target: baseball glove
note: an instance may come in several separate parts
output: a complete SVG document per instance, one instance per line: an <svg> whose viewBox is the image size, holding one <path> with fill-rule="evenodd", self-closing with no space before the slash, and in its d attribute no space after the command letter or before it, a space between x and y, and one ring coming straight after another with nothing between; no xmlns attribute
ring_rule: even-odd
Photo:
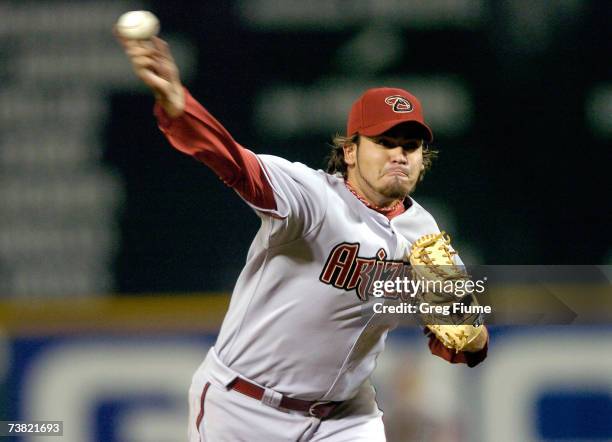
<svg viewBox="0 0 612 442"><path fill-rule="evenodd" d="M412 278L421 281L420 290L414 300L420 304L426 304L427 308L423 309L419 308L420 319L423 323L445 346L458 352L462 350L478 336L483 331L481 314L461 313L462 309L455 307L459 305L479 305L473 293L462 290L455 290L459 287L465 287L465 281L469 280L469 276L463 266L458 266L453 259L456 254L450 244L450 237L444 232L421 236L412 245L408 258L412 268ZM433 312L427 309L433 306ZM457 295L456 292L461 292L462 296Z"/></svg>

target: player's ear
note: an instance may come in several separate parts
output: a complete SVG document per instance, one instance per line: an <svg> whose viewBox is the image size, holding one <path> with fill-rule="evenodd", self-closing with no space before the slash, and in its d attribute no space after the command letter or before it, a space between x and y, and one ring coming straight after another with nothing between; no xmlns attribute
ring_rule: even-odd
<svg viewBox="0 0 612 442"><path fill-rule="evenodd" d="M354 143L348 143L343 146L344 158L344 160L347 165L347 166L351 166L355 164L356 158L357 145Z"/></svg>

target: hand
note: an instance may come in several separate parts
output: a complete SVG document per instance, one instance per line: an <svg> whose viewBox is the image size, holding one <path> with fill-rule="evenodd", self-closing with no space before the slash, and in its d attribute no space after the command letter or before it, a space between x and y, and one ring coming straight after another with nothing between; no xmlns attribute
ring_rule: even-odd
<svg viewBox="0 0 612 442"><path fill-rule="evenodd" d="M115 32L116 37L123 47L132 64L135 73L153 92L157 101L169 117L176 118L184 113L185 103L184 91L180 80L178 68L173 58L167 43L158 37L154 37L150 40L131 40L123 38Z"/></svg>

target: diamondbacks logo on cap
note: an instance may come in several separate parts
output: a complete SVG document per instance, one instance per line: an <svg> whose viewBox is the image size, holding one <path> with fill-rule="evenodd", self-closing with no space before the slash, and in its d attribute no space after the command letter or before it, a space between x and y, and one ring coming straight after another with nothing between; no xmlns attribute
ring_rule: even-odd
<svg viewBox="0 0 612 442"><path fill-rule="evenodd" d="M385 98L385 103L391 106L393 111L397 113L407 113L413 111L413 107L412 103L405 98L401 96L397 95L393 95Z"/></svg>

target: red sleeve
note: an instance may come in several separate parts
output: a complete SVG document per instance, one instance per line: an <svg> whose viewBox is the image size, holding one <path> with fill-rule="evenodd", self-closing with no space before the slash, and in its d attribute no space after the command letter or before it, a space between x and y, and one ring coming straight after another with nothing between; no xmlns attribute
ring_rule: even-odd
<svg viewBox="0 0 612 442"><path fill-rule="evenodd" d="M154 111L160 129L172 145L178 150L205 164L215 172L228 186L232 187L247 201L257 207L264 209L276 210L276 205L272 188L255 154L238 144L224 127L185 89L185 113L174 119L167 116L162 107L156 103Z"/></svg>
<svg viewBox="0 0 612 442"><path fill-rule="evenodd" d="M444 346L441 341L437 339L438 338L425 327L424 332L429 338L429 346L431 353L442 358L451 363L464 363L471 367L476 366L486 358L488 350L488 340L484 347L479 352L462 352L464 351L457 352Z"/></svg>

